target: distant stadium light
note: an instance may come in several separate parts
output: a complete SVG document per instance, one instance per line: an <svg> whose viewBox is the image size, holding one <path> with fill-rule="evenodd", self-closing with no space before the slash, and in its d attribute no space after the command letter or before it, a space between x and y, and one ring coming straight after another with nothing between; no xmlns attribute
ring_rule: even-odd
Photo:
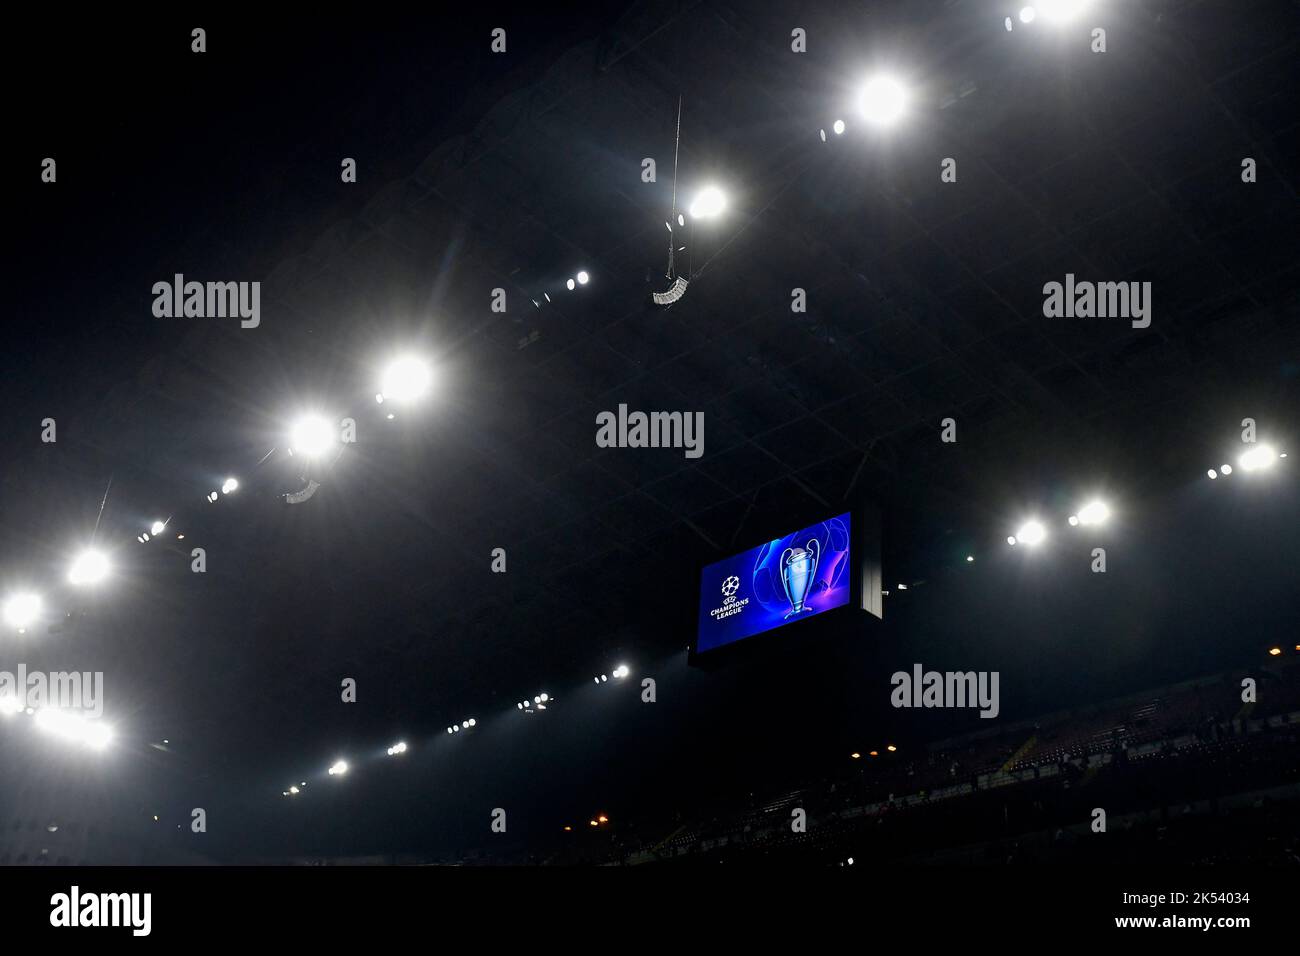
<svg viewBox="0 0 1300 956"><path fill-rule="evenodd" d="M1033 22L1036 16L1035 9L1031 6L1026 6L1021 9L1019 13L1019 18L1021 22L1027 24Z"/></svg>
<svg viewBox="0 0 1300 956"><path fill-rule="evenodd" d="M541 693L538 698L539 702L546 703L550 699L547 693Z"/></svg>
<svg viewBox="0 0 1300 956"><path fill-rule="evenodd" d="M724 194L716 186L707 186L696 195L688 210L692 219L709 219L718 216L725 209L726 201Z"/></svg>
<svg viewBox="0 0 1300 956"><path fill-rule="evenodd" d="M608 823L608 817L602 814L597 817L598 823Z"/></svg>
<svg viewBox="0 0 1300 956"><path fill-rule="evenodd" d="M853 760L860 759L861 755L859 752L854 752L850 755Z"/></svg>
<svg viewBox="0 0 1300 956"><path fill-rule="evenodd" d="M296 786L291 786L287 792L292 795L297 795L300 791L299 787L295 785Z"/></svg>
<svg viewBox="0 0 1300 956"><path fill-rule="evenodd" d="M627 664L621 664L612 671L612 676L618 679L626 678L629 674L630 670Z"/></svg>
<svg viewBox="0 0 1300 956"><path fill-rule="evenodd" d="M111 742L112 734L111 730L97 719L90 719L75 711L46 707L35 712L35 722L40 729L57 737L101 751Z"/></svg>
<svg viewBox="0 0 1300 956"><path fill-rule="evenodd" d="M974 562L975 559L973 555L968 555L966 558L967 563Z"/></svg>
<svg viewBox="0 0 1300 956"><path fill-rule="evenodd" d="M382 378L380 391L385 399L404 403L414 401L424 396L432 385L432 372L426 361L414 356L404 356L392 362L385 371Z"/></svg>
<svg viewBox="0 0 1300 956"><path fill-rule="evenodd" d="M1220 473L1226 476L1232 474L1232 469L1231 465L1224 463L1220 468Z"/></svg>
<svg viewBox="0 0 1300 956"><path fill-rule="evenodd" d="M23 704L17 696L12 694L0 695L0 714L7 716L22 713L24 709Z"/></svg>
<svg viewBox="0 0 1300 956"><path fill-rule="evenodd" d="M571 278L566 281L566 288L571 291L576 288L576 284L574 279Z"/></svg>
<svg viewBox="0 0 1300 956"><path fill-rule="evenodd" d="M1208 477L1212 480L1217 479L1218 475L1217 471L1214 469L1209 469L1207 473Z"/></svg>
<svg viewBox="0 0 1300 956"><path fill-rule="evenodd" d="M882 75L874 77L865 84L858 98L858 109L863 118L875 125L884 127L894 124L905 112L907 103L907 95L902 85L894 78Z"/></svg>
<svg viewBox="0 0 1300 956"><path fill-rule="evenodd" d="M1039 0L1037 10L1045 20L1054 23L1066 23L1074 19L1090 5L1086 0Z"/></svg>
<svg viewBox="0 0 1300 956"><path fill-rule="evenodd" d="M1078 511L1077 520L1078 524L1086 526L1102 524L1110 517L1110 509L1103 501L1093 500Z"/></svg>
<svg viewBox="0 0 1300 956"><path fill-rule="evenodd" d="M156 536L162 533L165 529L165 522L161 520L155 520L152 524L149 530L152 535Z"/></svg>
<svg viewBox="0 0 1300 956"><path fill-rule="evenodd" d="M387 748L387 755L392 756L399 755L406 752L407 748L407 744L404 742L400 742Z"/></svg>
<svg viewBox="0 0 1300 956"><path fill-rule="evenodd" d="M1046 531L1042 523L1036 520L1031 520L1022 525L1014 536L1017 542L1032 546L1039 544L1046 538Z"/></svg>
<svg viewBox="0 0 1300 956"><path fill-rule="evenodd" d="M346 774L349 770L349 766L346 761L340 759L328 768L328 774L332 776L341 776Z"/></svg>
<svg viewBox="0 0 1300 956"><path fill-rule="evenodd" d="M587 285L590 279L589 273L584 270L578 272L576 278L579 285Z"/></svg>
<svg viewBox="0 0 1300 956"><path fill-rule="evenodd" d="M335 431L333 425L320 415L308 415L297 420L291 428L289 439L289 447L293 453L303 455L309 458L324 454L335 442Z"/></svg>
<svg viewBox="0 0 1300 956"><path fill-rule="evenodd" d="M886 750L889 752L896 752L897 748L896 746L891 744L892 745L887 745Z"/></svg>
<svg viewBox="0 0 1300 956"><path fill-rule="evenodd" d="M832 128L834 133L837 135L843 134L846 128L844 121L837 119L834 123Z"/></svg>
<svg viewBox="0 0 1300 956"><path fill-rule="evenodd" d="M1017 544L1017 539L1014 535L1012 536L1008 536L1007 541L1008 544L1013 546Z"/></svg>
<svg viewBox="0 0 1300 956"><path fill-rule="evenodd" d="M43 603L41 597L33 593L27 592L20 592L9 597L4 604L3 616L6 625L22 631L37 620L41 614Z"/></svg>
<svg viewBox="0 0 1300 956"><path fill-rule="evenodd" d="M1243 471L1248 472L1269 468L1275 464L1278 455L1270 445L1261 444L1245 452L1239 457L1238 464Z"/></svg>
<svg viewBox="0 0 1300 956"><path fill-rule="evenodd" d="M235 478L231 477L226 479L221 486L221 492L227 495L231 494L237 490L239 486L239 482Z"/></svg>
<svg viewBox="0 0 1300 956"><path fill-rule="evenodd" d="M107 576L109 568L108 560L102 552L92 549L87 549L79 554L72 564L69 573L69 581L74 584L81 585L88 585L95 584L101 581Z"/></svg>
<svg viewBox="0 0 1300 956"><path fill-rule="evenodd" d="M1283 653L1280 647L1273 647L1267 652L1272 656L1279 656Z"/></svg>

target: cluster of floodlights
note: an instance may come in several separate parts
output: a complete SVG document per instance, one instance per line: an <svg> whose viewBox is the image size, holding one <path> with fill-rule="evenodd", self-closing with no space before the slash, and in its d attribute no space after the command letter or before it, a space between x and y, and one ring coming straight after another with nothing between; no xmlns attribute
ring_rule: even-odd
<svg viewBox="0 0 1300 956"><path fill-rule="evenodd" d="M546 710L548 705L554 701L548 693L539 693L530 701L526 699L517 703L517 709L529 713L536 711Z"/></svg>
<svg viewBox="0 0 1300 956"><path fill-rule="evenodd" d="M386 752L388 756L398 756L407 752L408 745L403 741L388 747Z"/></svg>
<svg viewBox="0 0 1300 956"><path fill-rule="evenodd" d="M447 727L447 733L450 734L458 733L464 730L470 729L476 726L477 722L475 718L468 718L460 722Z"/></svg>
<svg viewBox="0 0 1300 956"><path fill-rule="evenodd" d="M38 730L56 738L97 751L103 751L111 742L114 735L112 729L96 718L88 717L78 711L51 707L34 708L25 706L19 698L11 694L0 696L0 717L8 719L18 716L31 717Z"/></svg>
<svg viewBox="0 0 1300 956"><path fill-rule="evenodd" d="M1242 453L1238 458L1237 468L1243 473L1260 472L1269 470L1275 466L1279 461L1287 458L1287 452L1279 453L1270 445L1261 443L1254 445ZM1234 473L1233 465L1224 462L1217 470L1212 468L1207 471L1208 479L1215 480L1221 476L1228 477Z"/></svg>
<svg viewBox="0 0 1300 956"><path fill-rule="evenodd" d="M619 664L611 673L614 679L621 680L625 678L629 675L630 671L629 667L625 664ZM599 684L608 682L610 675L602 674L593 678L594 683Z"/></svg>
<svg viewBox="0 0 1300 956"><path fill-rule="evenodd" d="M1111 517L1111 510L1108 504L1103 501L1094 499L1083 505L1076 513L1069 516L1068 524L1073 527L1086 527L1104 525ZM1040 519L1034 518L1026 521L1006 540L1010 546L1025 545L1032 548L1044 542L1048 536L1047 527ZM968 557L968 561L974 558Z"/></svg>
<svg viewBox="0 0 1300 956"><path fill-rule="evenodd" d="M1021 7L1016 16L1021 24L1028 25L1035 23L1041 17L1043 21L1059 25L1071 22L1091 5L1089 0L1040 0L1035 4ZM1008 15L1003 22L1008 33L1014 29L1014 20Z"/></svg>
<svg viewBox="0 0 1300 956"><path fill-rule="evenodd" d="M894 744L890 744L885 747L885 751L889 753L896 753L898 748ZM871 750L866 755L871 758L876 758L880 756L880 751L876 750ZM851 759L858 760L862 758L862 753L855 751L850 754Z"/></svg>

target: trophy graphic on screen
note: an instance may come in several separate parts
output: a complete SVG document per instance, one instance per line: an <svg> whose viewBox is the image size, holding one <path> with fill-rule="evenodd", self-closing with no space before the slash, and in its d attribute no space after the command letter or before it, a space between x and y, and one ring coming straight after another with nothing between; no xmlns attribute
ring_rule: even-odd
<svg viewBox="0 0 1300 956"><path fill-rule="evenodd" d="M787 598L790 604L790 609L783 617L788 618L799 613L813 610L805 605L815 577L820 549L816 539L810 539L806 549L798 547L787 548L782 554L779 566L781 578Z"/></svg>

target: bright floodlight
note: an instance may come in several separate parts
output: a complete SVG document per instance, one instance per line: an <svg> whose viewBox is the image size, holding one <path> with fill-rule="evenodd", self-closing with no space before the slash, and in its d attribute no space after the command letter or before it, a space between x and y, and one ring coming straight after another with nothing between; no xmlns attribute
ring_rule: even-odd
<svg viewBox="0 0 1300 956"><path fill-rule="evenodd" d="M1109 508L1103 501L1091 501L1078 512L1077 520L1080 525L1097 525L1105 522L1110 514Z"/></svg>
<svg viewBox="0 0 1300 956"><path fill-rule="evenodd" d="M612 671L612 674L615 678L620 679L625 678L630 672L629 667L625 664L621 664Z"/></svg>
<svg viewBox="0 0 1300 956"><path fill-rule="evenodd" d="M844 121L836 119L832 127L835 134L839 135L844 133L846 127Z"/></svg>
<svg viewBox="0 0 1300 956"><path fill-rule="evenodd" d="M348 764L343 760L337 760L328 770L328 774L340 776L346 774L349 768Z"/></svg>
<svg viewBox="0 0 1300 956"><path fill-rule="evenodd" d="M858 100L858 107L861 114L867 121L879 126L888 126L895 122L905 111L907 98L904 88L895 79L885 76L879 76L870 80L863 89Z"/></svg>
<svg viewBox="0 0 1300 956"><path fill-rule="evenodd" d="M575 289L576 284L574 279L571 278L566 281L566 288L571 291Z"/></svg>
<svg viewBox="0 0 1300 956"><path fill-rule="evenodd" d="M150 529L150 533L155 536L161 534L165 529L165 521L157 520L152 523Z"/></svg>
<svg viewBox="0 0 1300 956"><path fill-rule="evenodd" d="M289 438L290 449L295 453L310 457L321 455L333 445L335 438L334 429L330 422L320 416L310 414L298 420L292 427Z"/></svg>
<svg viewBox="0 0 1300 956"><path fill-rule="evenodd" d="M0 715L10 715L22 713L24 709L22 702L18 697L12 694L0 695Z"/></svg>
<svg viewBox="0 0 1300 956"><path fill-rule="evenodd" d="M1019 11L1019 18L1022 23L1031 23L1035 18L1035 9L1031 6L1026 6Z"/></svg>
<svg viewBox="0 0 1300 956"><path fill-rule="evenodd" d="M84 745L96 750L103 750L112 740L112 731L97 719L88 719L77 712L46 707L36 711L35 720L38 727L46 732L72 742Z"/></svg>
<svg viewBox="0 0 1300 956"><path fill-rule="evenodd" d="M74 584L95 584L102 580L108 574L108 561L101 551L89 550L84 551L74 560L69 573L69 581Z"/></svg>
<svg viewBox="0 0 1300 956"><path fill-rule="evenodd" d="M430 388L432 381L432 372L427 363L415 356L406 356L398 359L387 367L381 383L381 392L386 399L401 402L410 402L422 397Z"/></svg>
<svg viewBox="0 0 1300 956"><path fill-rule="evenodd" d="M1239 457L1238 464L1242 470L1248 472L1271 467L1277 459L1276 453L1271 446L1261 444L1245 452Z"/></svg>
<svg viewBox="0 0 1300 956"><path fill-rule="evenodd" d="M1015 535L1017 541L1031 546L1036 545L1043 541L1046 536L1046 529L1038 520L1032 520L1022 525Z"/></svg>
<svg viewBox="0 0 1300 956"><path fill-rule="evenodd" d="M578 284L585 285L589 282L590 277L588 272L584 271L579 271L576 276Z"/></svg>
<svg viewBox="0 0 1300 956"><path fill-rule="evenodd" d="M1054 23L1064 23L1073 20L1089 5L1087 0L1039 0L1037 7L1045 19Z"/></svg>
<svg viewBox="0 0 1300 956"><path fill-rule="evenodd" d="M716 187L710 186L701 190L696 196L689 209L690 216L694 219L706 219L715 217L721 213L725 207L726 201L723 193Z"/></svg>
<svg viewBox="0 0 1300 956"><path fill-rule="evenodd" d="M1225 475L1231 475L1233 470L1231 466L1225 463L1226 464L1221 465L1220 470L1221 474Z"/></svg>
<svg viewBox="0 0 1300 956"><path fill-rule="evenodd" d="M26 628L38 618L42 609L42 599L37 595L25 592L21 592L12 596L5 602L3 614L5 623L9 626L21 630Z"/></svg>
<svg viewBox="0 0 1300 956"><path fill-rule="evenodd" d="M1208 477L1212 480L1217 479L1218 475L1217 471L1214 469L1209 469L1207 473Z"/></svg>
<svg viewBox="0 0 1300 956"><path fill-rule="evenodd" d="M233 477L225 480L221 487L221 493L229 495L238 489L240 483Z"/></svg>

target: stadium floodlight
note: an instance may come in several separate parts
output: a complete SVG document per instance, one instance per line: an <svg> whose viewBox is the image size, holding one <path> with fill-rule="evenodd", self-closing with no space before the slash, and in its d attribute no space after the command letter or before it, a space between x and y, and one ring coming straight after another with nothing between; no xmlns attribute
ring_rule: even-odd
<svg viewBox="0 0 1300 956"><path fill-rule="evenodd" d="M298 786L294 785L289 788L288 793L292 795L296 795L301 792Z"/></svg>
<svg viewBox="0 0 1300 956"><path fill-rule="evenodd" d="M966 559L965 560L969 563L974 562L975 559L973 555L967 555Z"/></svg>
<svg viewBox="0 0 1300 956"><path fill-rule="evenodd" d="M1076 519L1070 523L1086 526L1098 525L1107 521L1110 515L1110 510L1107 504L1099 500L1089 501L1077 514Z"/></svg>
<svg viewBox="0 0 1300 956"><path fill-rule="evenodd" d="M19 592L9 597L4 604L3 615L5 624L22 632L39 618L42 611L43 603L41 596L28 592Z"/></svg>
<svg viewBox="0 0 1300 956"><path fill-rule="evenodd" d="M1212 480L1217 479L1218 475L1217 471L1214 469L1209 469L1207 472L1208 477Z"/></svg>
<svg viewBox="0 0 1300 956"><path fill-rule="evenodd" d="M1271 647L1268 652L1272 656L1281 656L1282 652L1280 647Z"/></svg>
<svg viewBox="0 0 1300 956"><path fill-rule="evenodd" d="M1030 520L1019 528L1015 535L1016 542L1034 546L1046 539L1046 529L1039 520Z"/></svg>
<svg viewBox="0 0 1300 956"><path fill-rule="evenodd" d="M576 287L576 283L574 279L571 278L566 281L566 287L569 291L573 291Z"/></svg>
<svg viewBox="0 0 1300 956"><path fill-rule="evenodd" d="M166 524L163 520L155 520L150 527L150 534L156 536L161 534L165 530Z"/></svg>
<svg viewBox="0 0 1300 956"><path fill-rule="evenodd" d="M1232 469L1231 465L1224 463L1220 468L1220 473L1226 476L1232 474Z"/></svg>
<svg viewBox="0 0 1300 956"><path fill-rule="evenodd" d="M389 756L394 756L402 754L408 750L406 742L399 742L389 747L387 752Z"/></svg>
<svg viewBox="0 0 1300 956"><path fill-rule="evenodd" d="M620 679L626 678L630 672L630 668L625 664L620 664L611 672L613 677Z"/></svg>
<svg viewBox="0 0 1300 956"><path fill-rule="evenodd" d="M1019 18L1021 22L1027 24L1033 22L1036 16L1036 12L1033 6L1026 6L1021 9L1019 13Z"/></svg>
<svg viewBox="0 0 1300 956"><path fill-rule="evenodd" d="M590 279L589 273L584 270L578 272L576 278L579 285L585 285L589 283Z"/></svg>
<svg viewBox="0 0 1300 956"><path fill-rule="evenodd" d="M238 480L232 477L225 479L221 487L221 492L227 495L231 494L237 490L239 486Z"/></svg>
<svg viewBox="0 0 1300 956"><path fill-rule="evenodd" d="M1012 536L1008 536L1007 541L1008 544L1013 546L1017 544L1017 539L1013 534Z"/></svg>
<svg viewBox="0 0 1300 956"><path fill-rule="evenodd" d="M104 750L112 740L112 731L97 719L87 718L77 711L46 707L35 712L35 724L43 731L71 742L83 745L95 750Z"/></svg>
<svg viewBox="0 0 1300 956"><path fill-rule="evenodd" d="M1038 0L1037 9L1046 21L1059 24L1070 22L1079 16L1090 4L1085 0Z"/></svg>
<svg viewBox="0 0 1300 956"><path fill-rule="evenodd" d="M833 132L837 135L843 134L846 128L846 125L843 120L837 119L832 126Z"/></svg>
<svg viewBox="0 0 1300 956"><path fill-rule="evenodd" d="M451 734L454 732L452 727L448 726L446 729L447 734Z"/></svg>
<svg viewBox="0 0 1300 956"><path fill-rule="evenodd" d="M12 694L0 695L0 715L8 716L22 713L24 709L22 702L16 695Z"/></svg>
<svg viewBox="0 0 1300 956"><path fill-rule="evenodd" d="M707 219L714 218L721 214L726 205L726 198L720 189L715 186L707 186L698 193L688 209L691 219Z"/></svg>
<svg viewBox="0 0 1300 956"><path fill-rule="evenodd" d="M92 549L83 550L74 560L69 571L69 581L74 584L81 585L92 585L101 581L107 576L109 568L108 560L102 552Z"/></svg>
<svg viewBox="0 0 1300 956"><path fill-rule="evenodd" d="M547 693L542 692L537 699L540 703L544 703L548 702L550 698Z"/></svg>
<svg viewBox="0 0 1300 956"><path fill-rule="evenodd" d="M304 416L296 421L291 428L289 438L289 448L295 454L300 454L309 458L322 455L332 447L336 439L334 426L322 416L312 414Z"/></svg>
<svg viewBox="0 0 1300 956"><path fill-rule="evenodd" d="M850 755L853 760L860 759L861 755L859 752L854 752Z"/></svg>
<svg viewBox="0 0 1300 956"><path fill-rule="evenodd" d="M1274 449L1266 444L1260 444L1244 452L1238 459L1238 466L1245 472L1267 469L1273 466L1278 458Z"/></svg>
<svg viewBox="0 0 1300 956"><path fill-rule="evenodd" d="M381 380L380 392L386 399L403 403L412 402L424 396L432 386L433 376L430 366L421 358L408 354L393 361L386 369Z"/></svg>
<svg viewBox="0 0 1300 956"><path fill-rule="evenodd" d="M906 111L908 97L905 89L896 79L885 75L879 75L869 80L864 86L858 97L858 109L863 118L874 125L883 127L893 125Z"/></svg>
<svg viewBox="0 0 1300 956"><path fill-rule="evenodd" d="M892 753L897 751L897 747L891 744L886 747L887 751Z"/></svg>
<svg viewBox="0 0 1300 956"><path fill-rule="evenodd" d="M328 768L328 774L332 776L341 776L346 774L349 770L349 766L346 761L340 759Z"/></svg>

